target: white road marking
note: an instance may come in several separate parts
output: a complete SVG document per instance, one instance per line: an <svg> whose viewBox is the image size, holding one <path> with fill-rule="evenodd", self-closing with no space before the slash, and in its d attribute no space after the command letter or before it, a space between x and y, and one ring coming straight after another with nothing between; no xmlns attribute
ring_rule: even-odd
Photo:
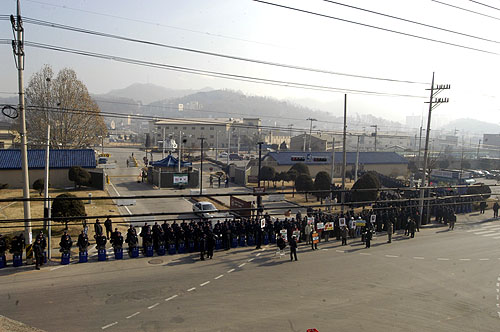
<svg viewBox="0 0 500 332"><path fill-rule="evenodd" d="M148 307L148 309L151 309L159 305L159 303L156 303Z"/></svg>
<svg viewBox="0 0 500 332"><path fill-rule="evenodd" d="M196 287L193 287L189 289L188 288L187 292L190 292L196 289Z"/></svg>
<svg viewBox="0 0 500 332"><path fill-rule="evenodd" d="M210 283L210 281L206 281L206 282L200 284L200 287L202 287Z"/></svg>
<svg viewBox="0 0 500 332"><path fill-rule="evenodd" d="M483 231L474 233L476 235L481 235L494 232L495 231Z"/></svg>
<svg viewBox="0 0 500 332"><path fill-rule="evenodd" d="M175 294L177 295L174 295L170 297L165 299L165 301L169 301L177 297L179 295Z"/></svg>
<svg viewBox="0 0 500 332"><path fill-rule="evenodd" d="M480 258L482 259L478 259L481 261L489 261L489 258Z"/></svg>
<svg viewBox="0 0 500 332"><path fill-rule="evenodd" d="M54 267L49 270L52 271L62 268L69 266L67 265L59 265L61 266Z"/></svg>
<svg viewBox="0 0 500 332"><path fill-rule="evenodd" d="M426 259L424 257L416 256L412 258L415 259L419 259L421 260Z"/></svg>
<svg viewBox="0 0 500 332"><path fill-rule="evenodd" d="M112 182L110 180L110 184L113 188L117 194L117 196L121 196L120 194ZM132 213L128 207L129 206L123 206L130 216L131 214L132 216Z"/></svg>
<svg viewBox="0 0 500 332"><path fill-rule="evenodd" d="M126 319L129 319L141 313L139 312L137 312L133 314L126 317Z"/></svg>
<svg viewBox="0 0 500 332"><path fill-rule="evenodd" d="M469 261L472 259L466 258L461 258L458 260L463 261Z"/></svg>
<svg viewBox="0 0 500 332"><path fill-rule="evenodd" d="M222 274L214 278L216 280L221 278L225 275L222 275Z"/></svg>
<svg viewBox="0 0 500 332"><path fill-rule="evenodd" d="M492 234L488 234L482 235L482 236L486 237L500 235L500 233L490 233Z"/></svg>
<svg viewBox="0 0 500 332"><path fill-rule="evenodd" d="M328 248L323 248L322 250L326 251L330 250Z"/></svg>
<svg viewBox="0 0 500 332"><path fill-rule="evenodd" d="M447 258L437 258L437 260L444 261L448 261L451 259Z"/></svg>
<svg viewBox="0 0 500 332"><path fill-rule="evenodd" d="M492 239L500 239L500 235L499 237L495 237Z"/></svg>
<svg viewBox="0 0 500 332"><path fill-rule="evenodd" d="M392 258L397 258L400 256L392 255L387 255L386 253L385 257Z"/></svg>
<svg viewBox="0 0 500 332"><path fill-rule="evenodd" d="M247 264L245 263L243 263L238 266L240 268L244 266L245 265Z"/></svg>
<svg viewBox="0 0 500 332"><path fill-rule="evenodd" d="M369 256L373 254L369 253L360 253L360 255L362 255Z"/></svg>
<svg viewBox="0 0 500 332"><path fill-rule="evenodd" d="M117 322L113 322L113 323L106 325L100 328L103 330L104 330L117 324L119 323Z"/></svg>
<svg viewBox="0 0 500 332"><path fill-rule="evenodd" d="M231 272L235 271L235 269L231 269L227 271L227 273L231 273Z"/></svg>
<svg viewBox="0 0 500 332"><path fill-rule="evenodd" d="M342 250L335 250L337 251L335 252L344 253L344 251Z"/></svg>
<svg viewBox="0 0 500 332"><path fill-rule="evenodd" d="M261 254L262 253L258 253L257 255L256 253L256 257L260 256Z"/></svg>
<svg viewBox="0 0 500 332"><path fill-rule="evenodd" d="M493 225L482 226L481 228L486 228L497 227L499 226L495 224Z"/></svg>
<svg viewBox="0 0 500 332"><path fill-rule="evenodd" d="M254 260L256 258L252 258L247 260L249 261L247 262L250 262Z"/></svg>

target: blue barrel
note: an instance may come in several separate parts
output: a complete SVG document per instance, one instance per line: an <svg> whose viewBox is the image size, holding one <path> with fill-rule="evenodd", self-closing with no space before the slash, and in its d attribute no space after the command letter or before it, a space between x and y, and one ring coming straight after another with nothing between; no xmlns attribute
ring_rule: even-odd
<svg viewBox="0 0 500 332"><path fill-rule="evenodd" d="M4 268L6 265L6 256L4 255L0 255L0 268Z"/></svg>
<svg viewBox="0 0 500 332"><path fill-rule="evenodd" d="M264 245L268 245L269 243L269 237L267 233L265 233L263 237L263 243Z"/></svg>
<svg viewBox="0 0 500 332"><path fill-rule="evenodd" d="M162 256L165 255L166 251L166 249L164 245L159 245L157 251L158 256Z"/></svg>
<svg viewBox="0 0 500 332"><path fill-rule="evenodd" d="M107 257L106 250L104 249L99 249L98 252L98 261L106 261Z"/></svg>
<svg viewBox="0 0 500 332"><path fill-rule="evenodd" d="M79 263L84 263L88 262L88 252L86 251L82 251L84 252L79 252Z"/></svg>
<svg viewBox="0 0 500 332"><path fill-rule="evenodd" d="M239 242L239 246L242 247L246 246L245 237L243 234L241 237L240 235Z"/></svg>
<svg viewBox="0 0 500 332"><path fill-rule="evenodd" d="M133 247L129 249L129 257L131 258L135 258L139 257L139 247Z"/></svg>
<svg viewBox="0 0 500 332"><path fill-rule="evenodd" d="M147 246L146 249L145 256L148 257L152 257L154 253L153 247L151 246Z"/></svg>
<svg viewBox="0 0 500 332"><path fill-rule="evenodd" d="M181 254L185 253L185 244L184 242L180 242L179 245L178 249L178 253Z"/></svg>
<svg viewBox="0 0 500 332"><path fill-rule="evenodd" d="M171 243L173 244L169 244L168 249L168 253L169 255L173 255L176 254L176 248L175 243Z"/></svg>
<svg viewBox="0 0 500 332"><path fill-rule="evenodd" d="M43 256L43 263L46 264L47 264L47 253L48 252L44 251Z"/></svg>
<svg viewBox="0 0 500 332"><path fill-rule="evenodd" d="M255 245L255 240L254 236L250 235L248 238L248 245L251 246Z"/></svg>
<svg viewBox="0 0 500 332"><path fill-rule="evenodd" d="M22 266L22 255L15 255L17 254L13 255L13 266L16 267Z"/></svg>
<svg viewBox="0 0 500 332"><path fill-rule="evenodd" d="M118 260L123 259L123 249L121 248L117 248L119 249L115 249L114 252L115 259Z"/></svg>
<svg viewBox="0 0 500 332"><path fill-rule="evenodd" d="M273 235L275 234L273 234L270 239L270 242L273 244L277 243L276 242L276 237Z"/></svg>
<svg viewBox="0 0 500 332"><path fill-rule="evenodd" d="M188 246L188 251L189 253L193 253L195 250L195 245L194 241L189 241L188 244L189 248Z"/></svg>
<svg viewBox="0 0 500 332"><path fill-rule="evenodd" d="M61 265L68 265L70 261L70 253L68 252L63 252L61 256Z"/></svg>
<svg viewBox="0 0 500 332"><path fill-rule="evenodd" d="M238 239L239 238L236 237L232 238L231 246L232 248L236 248L238 245Z"/></svg>
<svg viewBox="0 0 500 332"><path fill-rule="evenodd" d="M220 239L216 239L215 244L215 250L220 250L222 247L222 240Z"/></svg>

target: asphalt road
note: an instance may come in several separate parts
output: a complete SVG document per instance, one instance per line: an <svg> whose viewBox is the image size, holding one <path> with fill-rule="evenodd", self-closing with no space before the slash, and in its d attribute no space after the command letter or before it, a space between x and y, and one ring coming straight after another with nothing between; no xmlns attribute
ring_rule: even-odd
<svg viewBox="0 0 500 332"><path fill-rule="evenodd" d="M8 317L47 331L301 331L314 327L322 331L498 331L500 324L499 292L500 274L500 220L477 222L491 216L474 214L460 220L454 232L443 228L425 228L413 240L400 235L389 245L382 234L375 238L372 248L366 249L357 241L341 248L339 241L320 243L318 252L302 245L298 251L299 261L290 263L288 257L276 258L274 246L258 251L248 248L233 249L227 252L216 252L213 260L200 262L196 254L134 259L45 267L40 271L8 268L0 271L0 312Z"/></svg>

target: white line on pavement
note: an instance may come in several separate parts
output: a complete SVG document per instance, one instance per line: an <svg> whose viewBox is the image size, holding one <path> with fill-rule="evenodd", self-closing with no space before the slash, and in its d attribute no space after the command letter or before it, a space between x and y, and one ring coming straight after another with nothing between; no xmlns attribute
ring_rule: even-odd
<svg viewBox="0 0 500 332"><path fill-rule="evenodd" d="M248 262L252 262L255 258L250 258L252 259L248 259Z"/></svg>
<svg viewBox="0 0 500 332"><path fill-rule="evenodd" d="M141 313L139 312L137 312L133 314L126 317L126 319L129 319Z"/></svg>
<svg viewBox="0 0 500 332"><path fill-rule="evenodd" d="M400 256L392 255L387 255L386 253L385 257L393 258L397 258Z"/></svg>
<svg viewBox="0 0 500 332"><path fill-rule="evenodd" d="M196 287L193 287L189 289L188 288L187 292L190 292L196 289Z"/></svg>
<svg viewBox="0 0 500 332"><path fill-rule="evenodd" d="M229 273L230 273L234 271L236 269L231 269L226 272Z"/></svg>
<svg viewBox="0 0 500 332"><path fill-rule="evenodd" d="M214 278L216 280L221 278L225 275L222 275L222 274Z"/></svg>
<svg viewBox="0 0 500 332"><path fill-rule="evenodd" d="M257 255L256 253L256 257L260 256L261 254L262 253L258 253Z"/></svg>
<svg viewBox="0 0 500 332"><path fill-rule="evenodd" d="M244 266L245 265L247 264L245 263L243 263L238 266L240 268Z"/></svg>
<svg viewBox="0 0 500 332"><path fill-rule="evenodd" d="M200 287L202 287L210 283L210 281L206 281L206 282L200 284Z"/></svg>
<svg viewBox="0 0 500 332"><path fill-rule="evenodd" d="M52 271L62 268L69 266L67 265L59 265L61 266L54 267L49 270Z"/></svg>
<svg viewBox="0 0 500 332"><path fill-rule="evenodd" d="M483 231L474 233L476 235L481 235L489 233L493 233L495 231Z"/></svg>
<svg viewBox="0 0 500 332"><path fill-rule="evenodd" d="M424 258L425 257L416 256L412 258L414 259L418 259L423 260Z"/></svg>
<svg viewBox="0 0 500 332"><path fill-rule="evenodd" d="M159 303L156 303L148 307L148 309L153 309L155 307L159 305Z"/></svg>
<svg viewBox="0 0 500 332"><path fill-rule="evenodd" d="M360 255L363 255L368 256L373 254L370 253L360 253Z"/></svg>
<svg viewBox="0 0 500 332"><path fill-rule="evenodd" d="M175 294L177 295L174 295L170 297L165 299L165 301L169 301L177 297L179 295Z"/></svg>
<svg viewBox="0 0 500 332"><path fill-rule="evenodd" d="M117 194L117 196L121 196L120 194L112 182L110 180L110 184L113 188ZM125 209L129 214L130 215L132 215L131 211L129 210L128 206L124 205L126 206L123 206Z"/></svg>
<svg viewBox="0 0 500 332"><path fill-rule="evenodd" d="M326 251L330 250L328 248L323 248L322 250Z"/></svg>
<svg viewBox="0 0 500 332"><path fill-rule="evenodd" d="M444 261L448 261L451 259L447 258L437 258L437 260Z"/></svg>
<svg viewBox="0 0 500 332"><path fill-rule="evenodd" d="M482 236L486 237L499 235L500 233L492 233L483 235Z"/></svg>
<svg viewBox="0 0 500 332"><path fill-rule="evenodd" d="M495 227L499 226L495 224L493 225L482 226L481 228L488 228Z"/></svg>
<svg viewBox="0 0 500 332"><path fill-rule="evenodd" d="M337 251L335 252L344 253L344 251L342 250L335 250Z"/></svg>
<svg viewBox="0 0 500 332"><path fill-rule="evenodd" d="M478 259L481 261L489 261L489 258L480 258L482 259Z"/></svg>
<svg viewBox="0 0 500 332"><path fill-rule="evenodd" d="M500 235L499 237L493 237L493 239L500 239Z"/></svg>
<svg viewBox="0 0 500 332"><path fill-rule="evenodd" d="M466 258L461 258L458 260L463 261L469 261L472 259Z"/></svg>
<svg viewBox="0 0 500 332"><path fill-rule="evenodd" d="M113 323L106 325L100 328L103 330L104 330L117 324L119 323L117 322L113 322Z"/></svg>

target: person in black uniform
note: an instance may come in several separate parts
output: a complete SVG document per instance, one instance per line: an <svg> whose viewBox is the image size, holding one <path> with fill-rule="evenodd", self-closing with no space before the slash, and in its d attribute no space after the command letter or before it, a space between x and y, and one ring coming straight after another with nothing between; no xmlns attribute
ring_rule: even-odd
<svg viewBox="0 0 500 332"><path fill-rule="evenodd" d="M109 217L105 220L104 225L106 230L106 234L107 240L110 240L110 234L111 236L113 231L112 226L112 222L110 218Z"/></svg>
<svg viewBox="0 0 500 332"><path fill-rule="evenodd" d="M294 234L290 240L289 244L290 248L290 260L293 261L293 256L296 262L297 260L297 246L296 237Z"/></svg>
<svg viewBox="0 0 500 332"><path fill-rule="evenodd" d="M64 231L64 233L61 238L61 240L59 244L61 248L60 247L60 252L66 253L70 251L73 243L71 238L67 231Z"/></svg>
<svg viewBox="0 0 500 332"><path fill-rule="evenodd" d="M371 227L366 227L365 236L365 238L366 248L370 248L371 244L372 235L372 231Z"/></svg>
<svg viewBox="0 0 500 332"><path fill-rule="evenodd" d="M80 252L86 252L89 244L88 239L88 237L84 230L82 230L78 237L77 244L78 247Z"/></svg>
<svg viewBox="0 0 500 332"><path fill-rule="evenodd" d="M4 237L0 234L0 256L3 256L7 250L7 243Z"/></svg>
<svg viewBox="0 0 500 332"><path fill-rule="evenodd" d="M122 248L124 240L122 234L121 236L121 232L117 231L111 242L112 245L115 251L115 252L120 249Z"/></svg>
<svg viewBox="0 0 500 332"><path fill-rule="evenodd" d="M34 244L33 245L33 252L35 259L35 269L40 270L40 267L43 263L43 255L44 253L43 246L39 237L37 237Z"/></svg>
<svg viewBox="0 0 500 332"><path fill-rule="evenodd" d="M103 234L103 229L101 224L100 223L99 219L96 219L96 221L94 225L94 230L95 236L93 236L97 239L98 236L102 236Z"/></svg>
<svg viewBox="0 0 500 332"><path fill-rule="evenodd" d="M45 251L47 244L47 243L44 233L43 235L43 231L39 231L41 232L36 236L41 239L40 240L40 241L43 251Z"/></svg>
<svg viewBox="0 0 500 332"><path fill-rule="evenodd" d="M131 225L127 232L127 234L125 242L128 243L129 253L133 250L131 249L137 247L138 243L138 238L134 227Z"/></svg>
<svg viewBox="0 0 500 332"><path fill-rule="evenodd" d="M215 245L215 235L211 232L209 231L207 236L206 243L207 258L212 259Z"/></svg>
<svg viewBox="0 0 500 332"><path fill-rule="evenodd" d="M206 243L206 236L207 235L203 234L200 239L199 241L200 255L200 260L204 261L205 259L204 255L205 257Z"/></svg>
<svg viewBox="0 0 500 332"><path fill-rule="evenodd" d="M25 247L25 239L23 233L21 233L19 234L13 238L11 245L10 253L17 255L22 255L23 250Z"/></svg>
<svg viewBox="0 0 500 332"><path fill-rule="evenodd" d="M107 240L105 236L101 234L100 236L96 236L96 246L97 250L104 250L106 246Z"/></svg>

